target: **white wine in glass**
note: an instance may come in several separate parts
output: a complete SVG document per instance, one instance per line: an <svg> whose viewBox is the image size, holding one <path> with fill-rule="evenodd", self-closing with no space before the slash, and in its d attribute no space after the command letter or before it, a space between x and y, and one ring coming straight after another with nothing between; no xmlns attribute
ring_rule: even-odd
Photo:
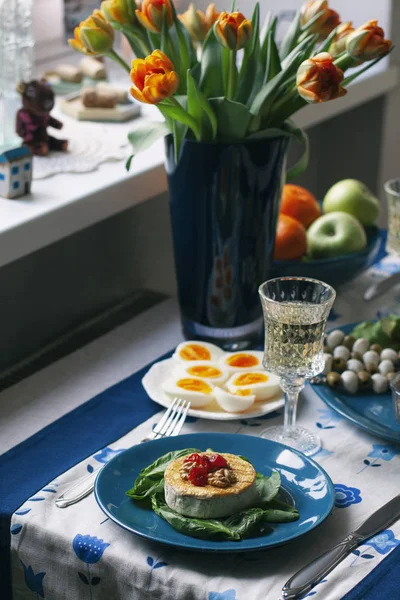
<svg viewBox="0 0 400 600"><path fill-rule="evenodd" d="M268 281L261 285L259 289L264 314L265 330L265 346L263 364L265 368L281 377L281 385L285 393L285 410L284 425L269 428L260 434L264 437L283 443L301 451L308 456L316 453L322 447L319 436L295 425L298 395L306 380L320 373L324 369L323 354L323 346L327 319L336 295L332 287L322 282L308 278L294 277L284 277Z"/></svg>

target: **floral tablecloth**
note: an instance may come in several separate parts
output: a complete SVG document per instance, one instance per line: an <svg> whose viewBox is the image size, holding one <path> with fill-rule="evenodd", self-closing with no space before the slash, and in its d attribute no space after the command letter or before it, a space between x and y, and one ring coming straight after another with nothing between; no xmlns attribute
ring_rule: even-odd
<svg viewBox="0 0 400 600"><path fill-rule="evenodd" d="M299 423L318 432L323 441L323 447L315 457L331 477L336 489L335 510L320 527L287 545L267 551L242 554L221 555L192 553L146 541L120 528L103 514L92 495L65 510L56 509L53 499L67 489L76 478L92 471L118 453L138 442L150 432L162 413L156 414L139 425L131 432L88 457L32 494L14 513L11 520L11 559L13 599L45 598L49 600L106 600L159 598L169 600L278 600L283 583L299 568L355 529L368 515L397 494L400 471L400 447L387 443L360 430L325 405L308 386L302 395L299 413ZM361 580L400 543L400 521L359 547L307 596L329 600L339 600ZM398 303L399 290L395 289L385 297L367 305L361 304L361 293L368 283L399 268L398 260L388 258L341 290L331 316L331 325L337 325L392 311ZM280 411L261 418L231 422L217 422L188 418L183 433L215 431L256 435L265 427L281 421L284 414ZM90 436L91 432L87 431L81 434Z"/></svg>

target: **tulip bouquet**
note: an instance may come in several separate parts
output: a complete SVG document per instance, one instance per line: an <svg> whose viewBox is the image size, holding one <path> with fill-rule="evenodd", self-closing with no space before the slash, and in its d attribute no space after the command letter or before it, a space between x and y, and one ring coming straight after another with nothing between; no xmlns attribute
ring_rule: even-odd
<svg viewBox="0 0 400 600"><path fill-rule="evenodd" d="M341 22L339 15L329 7L328 0L310 0L301 7L279 46L276 41L277 18L269 15L261 28L258 2L250 20L232 6L231 11L218 13L213 3L204 13L191 4L186 12L177 16L172 0L143 0L139 6L132 0L104 0L96 11L76 28L74 38L68 42L75 49L89 55L107 55L122 65L130 74L132 85L129 92L137 101L156 105L164 118L163 122L139 124L129 137L135 152L147 147L159 137L169 133L173 135L176 162L185 137L202 142L232 142L289 135L305 142L305 134L295 127L290 117L307 104L315 104L339 98L347 93L347 85L390 52L392 44L374 19L356 29L351 22ZM125 35L136 57L129 67L113 49L114 28ZM303 169L306 163L305 155L291 175ZM359 67L345 78L344 72L353 67Z"/></svg>

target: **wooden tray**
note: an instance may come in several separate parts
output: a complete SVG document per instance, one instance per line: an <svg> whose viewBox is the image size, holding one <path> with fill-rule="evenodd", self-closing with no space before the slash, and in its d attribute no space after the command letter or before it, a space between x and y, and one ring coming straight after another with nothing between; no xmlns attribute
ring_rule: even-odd
<svg viewBox="0 0 400 600"><path fill-rule="evenodd" d="M113 108L92 108L84 107L81 101L80 96L75 93L64 98L60 103L60 109L66 114L78 120L95 121L108 122L106 121L121 122L126 121L138 117L140 114L140 107L132 102L117 105Z"/></svg>

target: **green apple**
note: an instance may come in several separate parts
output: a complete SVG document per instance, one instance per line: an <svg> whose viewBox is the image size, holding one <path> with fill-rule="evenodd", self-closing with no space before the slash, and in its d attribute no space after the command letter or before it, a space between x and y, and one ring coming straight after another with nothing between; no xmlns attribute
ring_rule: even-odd
<svg viewBox="0 0 400 600"><path fill-rule="evenodd" d="M380 204L378 200L366 186L360 181L353 179L345 179L334 184L328 191L323 201L323 213L329 213L339 211L351 214L355 217L365 226L374 225L378 217Z"/></svg>
<svg viewBox="0 0 400 600"><path fill-rule="evenodd" d="M358 220L351 215L344 212L331 212L320 217L313 222L307 231L307 255L311 258L326 258L335 257L348 254L359 251L365 248L367 244L367 240L364 228Z"/></svg>

